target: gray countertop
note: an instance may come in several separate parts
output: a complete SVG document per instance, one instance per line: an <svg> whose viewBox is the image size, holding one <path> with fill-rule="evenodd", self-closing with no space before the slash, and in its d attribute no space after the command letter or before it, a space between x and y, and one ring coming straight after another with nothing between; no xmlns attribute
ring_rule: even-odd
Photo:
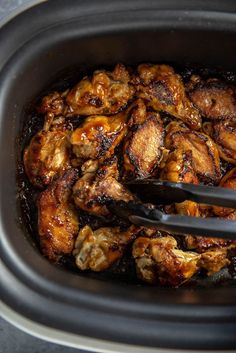
<svg viewBox="0 0 236 353"><path fill-rule="evenodd" d="M21 331L4 320L0 318L0 353L54 353L83 353L84 351L79 350L65 347L55 344L49 343L40 339L31 336ZM0 0L0 21L11 12L24 3L28 3L28 0Z"/></svg>

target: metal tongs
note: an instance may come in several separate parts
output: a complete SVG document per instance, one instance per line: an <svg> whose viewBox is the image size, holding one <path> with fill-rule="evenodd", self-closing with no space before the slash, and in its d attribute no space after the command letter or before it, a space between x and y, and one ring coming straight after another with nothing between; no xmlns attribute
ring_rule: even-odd
<svg viewBox="0 0 236 353"><path fill-rule="evenodd" d="M213 218L207 218L166 214L155 208L151 208L147 205L137 202L112 201L108 206L111 212L122 218L127 219L132 223L141 226L150 227L154 227L160 230L170 232L177 234L186 234L199 235L207 237L217 237L236 240L236 221ZM176 183L165 181L161 181L153 179L147 179L145 180L137 180L130 182L126 185L129 189L137 195L142 202L150 202L155 205L178 203L188 200L203 204L219 206L236 209L236 190L229 189L218 187L197 185L182 183Z"/></svg>

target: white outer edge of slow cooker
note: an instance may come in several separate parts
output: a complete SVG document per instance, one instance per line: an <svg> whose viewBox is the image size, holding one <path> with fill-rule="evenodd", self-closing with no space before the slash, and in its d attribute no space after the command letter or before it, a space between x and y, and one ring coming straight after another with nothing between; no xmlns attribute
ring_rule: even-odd
<svg viewBox="0 0 236 353"><path fill-rule="evenodd" d="M91 352L108 353L182 353L186 352L191 353L215 353L214 350L186 350L158 348L150 348L143 346L130 345L126 344L111 342L87 337L76 334L69 333L39 324L26 318L12 310L11 308L1 302L0 301L1 314L3 318L18 328L31 335L44 340L66 346L89 351ZM235 350L220 350L216 353L235 353Z"/></svg>

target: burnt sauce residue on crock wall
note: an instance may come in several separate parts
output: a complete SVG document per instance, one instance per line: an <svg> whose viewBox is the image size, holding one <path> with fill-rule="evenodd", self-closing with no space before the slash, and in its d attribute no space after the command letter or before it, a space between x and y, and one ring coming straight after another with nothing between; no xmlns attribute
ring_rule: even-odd
<svg viewBox="0 0 236 353"><path fill-rule="evenodd" d="M163 87L163 83L145 81L145 73L143 78L132 77L133 83L139 93L139 97L135 97L133 90L124 92L127 96L127 102L123 101L123 106L116 107L116 103L107 106L108 112L101 110L102 102L90 100L92 111L87 113L86 108L82 114L68 114L66 121L66 129L75 135L76 128L86 126L88 116L113 116L117 114L122 114L127 109L127 105L131 107L129 114L134 120L115 147L116 160L109 154L105 166L99 171L98 177L110 170L116 165L120 172L122 168L121 179L126 180L137 177L160 177L167 180L171 171L163 167L164 161L171 163L183 157L186 168L191 168L188 164L191 159L188 150L184 151L183 156L178 155L177 148L165 155L166 143L170 145L176 143L173 135L181 131L188 136L188 128L194 134L199 128L197 119L202 120L200 131L212 135L212 122L215 121L212 116L208 117L202 110L199 115L199 110L205 107L197 109L198 89L201 97L201 90L204 90L204 82L208 82L210 77L230 85L236 85L236 75L230 72L218 71L193 67L173 65L175 72L180 75L188 93L188 100L196 103L191 105L196 118L195 126L191 126L188 116L171 109L165 109L165 102L171 107L171 97L168 99L168 87ZM87 206L82 210L80 206L80 200L75 198L75 205L72 210L78 218L80 231L84 228L87 237L86 225L90 226L93 232L103 227L113 227L117 231L125 233L126 245L118 248L117 244L113 244L115 254L118 254L114 261L100 272L96 273L88 269L93 269L93 264L83 271L83 264L79 270L75 264L76 250L72 253L74 246L74 239L71 243L72 250L55 256L53 252L42 251L56 265L63 266L69 270L87 276L138 284L146 282L160 285L185 286L195 286L224 285L230 283L236 276L236 252L234 247L228 250L228 256L230 263L218 272L209 274L204 266L196 271L186 282L181 274L173 274L178 280L168 274L150 258L151 247L166 246L173 249L195 252L194 241L190 236L186 242L182 236L171 237L167 234L161 233L151 234L150 230L131 231L130 238L126 231L131 226L111 215L107 215L102 204L99 212L88 212ZM43 128L45 115L37 109L41 105L42 98L55 91L62 92L70 89L84 77L85 70L79 78L78 71L74 74L73 70L69 73L62 74L26 108L25 121L19 139L20 157L18 161L18 181L22 223L39 249L40 247L38 228L38 213L37 204L42 194L59 176L53 176L49 182L36 181L34 186L26 175L23 159L24 152L32 139ZM154 157L155 162L161 169L153 168L151 162L142 166L135 164L139 151L132 147L135 142L137 127L150 120L153 127L150 131L158 135L158 126L164 129L168 126L169 132L162 136L160 141L163 155ZM220 181L220 175L224 176L236 166L221 157L220 162L220 170L210 170L206 178L202 178L201 170L198 170L197 178L202 182L209 184L218 185ZM81 151L76 146L73 151L73 163L72 168L76 170L76 175L70 177L73 184L84 175L80 168L80 163L75 161ZM159 205L160 209L169 212L185 212L185 206L165 206ZM157 92L158 102L153 106L150 102L153 90ZM204 250L204 242L200 243L197 254L207 251L207 244ZM145 122L142 119L142 109L146 109ZM101 148L107 148L108 140L104 141ZM100 155L94 156L95 160L103 157L103 150ZM128 69L130 75L135 72L137 68ZM178 122L176 126L169 126L172 121ZM162 271L161 275L152 275L156 271ZM118 134L117 130L112 141L113 144ZM158 243L158 239L165 239L165 243ZM142 267L140 263L147 261L146 267ZM73 100L73 91L67 100ZM142 247L146 247L145 253L141 254ZM209 210L205 210L205 215L211 215ZM195 179L184 181L196 183ZM92 76L93 70L85 73ZM226 244L218 245L219 250ZM115 68L105 68L111 72ZM169 140L164 143L167 134ZM131 153L123 153L129 149ZM105 122L98 120L98 124ZM169 145L167 150L172 150ZM177 244L172 244L174 239ZM91 129L89 123L87 129ZM38 183L40 187L34 187ZM95 236L91 232L90 237ZM136 243L132 245L136 237ZM194 257L190 262L194 263ZM142 106L144 101L146 106Z"/></svg>

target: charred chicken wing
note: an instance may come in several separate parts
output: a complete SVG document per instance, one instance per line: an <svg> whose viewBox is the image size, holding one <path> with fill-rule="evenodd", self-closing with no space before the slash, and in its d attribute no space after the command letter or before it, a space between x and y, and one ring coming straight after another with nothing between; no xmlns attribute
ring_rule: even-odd
<svg viewBox="0 0 236 353"><path fill-rule="evenodd" d="M152 283L160 283L165 285L178 286L192 277L199 269L198 263L200 258L199 254L192 252L183 251L177 248L177 241L171 236L167 236L163 237L151 239L149 238L140 237L133 243L133 256L136 262L136 270L139 277L143 280Z"/></svg>
<svg viewBox="0 0 236 353"><path fill-rule="evenodd" d="M219 151L220 157L226 161L236 165L236 118L229 120L223 120L218 122L214 122L212 125L212 137L215 142L217 146Z"/></svg>
<svg viewBox="0 0 236 353"><path fill-rule="evenodd" d="M176 149L181 149L185 151L192 151L193 165L194 170L199 178L204 181L209 182L217 183L221 175L220 164L220 160L218 150L215 144L209 136L203 133L190 130L183 123L175 122L171 122L166 129L167 133L165 141L166 147L171 150Z"/></svg>
<svg viewBox="0 0 236 353"><path fill-rule="evenodd" d="M109 212L106 206L107 201L114 199L114 200L118 200L129 201L133 199L133 195L120 183L117 180L118 177L117 160L116 158L111 158L107 160L100 166L95 162L88 161L86 166L84 166L84 175L78 180L74 186L73 191L74 200L76 205L82 209L96 215L101 216L105 216L109 214Z"/></svg>
<svg viewBox="0 0 236 353"><path fill-rule="evenodd" d="M138 78L134 80L137 85L137 90L139 97L143 98L149 101L153 108L158 111L164 111L182 120L190 127L197 130L201 128L201 118L199 112L193 105L186 95L184 86L180 76L174 72L172 67L165 65L160 65L142 64L138 66Z"/></svg>
<svg viewBox="0 0 236 353"><path fill-rule="evenodd" d="M70 169L55 181L44 191L40 195L38 199L38 224L40 245L43 254L53 261L57 261L62 255L69 254L73 251L75 237L77 236L79 227L76 211L70 200L71 192L72 187L78 175L77 171L73 169Z"/></svg>
<svg viewBox="0 0 236 353"><path fill-rule="evenodd" d="M221 179L221 180L219 184L220 187L229 188L227 189L232 189L236 190L236 167L232 169ZM232 220L235 219L236 221L236 210L234 209L227 208L216 206L213 207L213 212L219 217L226 218L231 215L230 219Z"/></svg>
<svg viewBox="0 0 236 353"><path fill-rule="evenodd" d="M164 130L163 125L158 113L154 112L147 112L146 107L143 101L140 99L136 101L131 110L131 114L129 122L129 131L125 139L123 148L124 154L124 166L125 174L126 178L133 177L145 178L151 176L161 160L164 142Z"/></svg>
<svg viewBox="0 0 236 353"><path fill-rule="evenodd" d="M26 173L31 183L36 186L40 188L51 183L54 177L61 174L64 171L70 166L70 155L69 148L68 131L48 131L42 130L33 137L29 145L24 152L24 165Z"/></svg>
<svg viewBox="0 0 236 353"><path fill-rule="evenodd" d="M227 260L227 249L232 248L236 248L236 241L218 238L214 238L188 235L185 239L186 244L189 249L193 249L197 252L207 254L202 258L206 260L206 264L209 264L212 259L214 267L214 260L217 264L217 258L222 259L221 264L222 264L221 269L223 266L224 262L228 264L230 260ZM236 168L232 168L221 180L219 186L231 189L236 189ZM226 208L217 206L213 206L212 208L215 215L221 218L233 220L236 220L236 213L235 209ZM209 269L209 275L213 271Z"/></svg>
<svg viewBox="0 0 236 353"><path fill-rule="evenodd" d="M185 151L178 149L169 154L169 155L164 168L162 171L160 176L162 180L167 180L173 182L181 182L195 184L199 183L198 179L193 168L192 150ZM187 200L181 203L176 203L175 206L177 213L184 215L192 216L196 216L196 217L200 216L200 209L198 204L192 201Z"/></svg>
<svg viewBox="0 0 236 353"><path fill-rule="evenodd" d="M73 114L86 115L96 115L100 114L102 115L107 114L109 115L118 113L122 109L123 109L132 98L134 94L134 88L129 84L130 78L128 72L122 64L117 64L113 72L103 71L105 70L95 71L91 79L85 76L75 87L71 89L67 95L66 100Z"/></svg>
<svg viewBox="0 0 236 353"><path fill-rule="evenodd" d="M224 82L217 80L209 80L205 82L199 82L193 89L189 91L189 96L194 105L200 112L203 116L209 119L216 120L220 120L228 118L236 118L236 86L228 84Z"/></svg>

